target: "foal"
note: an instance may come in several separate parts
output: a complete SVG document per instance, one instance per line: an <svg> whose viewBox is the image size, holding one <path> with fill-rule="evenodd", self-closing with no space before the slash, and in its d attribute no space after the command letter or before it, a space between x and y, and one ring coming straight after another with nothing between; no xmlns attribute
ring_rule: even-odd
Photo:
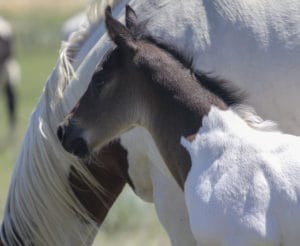
<svg viewBox="0 0 300 246"><path fill-rule="evenodd" d="M106 24L109 35L116 45L115 49L108 54L106 59L93 77L88 89L75 108L67 117L59 129L61 133L61 141L66 150L73 152L80 149L85 151L79 154L84 159L90 152L99 148L121 134L136 126L142 126L150 132L167 166L180 186L185 188L186 201L190 218L192 231L199 244L224 246L231 245L280 245L297 246L299 241L300 217L299 199L300 187L298 177L300 173L299 156L300 142L299 138L272 131L263 131L265 124L253 114L247 119L248 111L242 111L240 116L233 106L242 102L241 93L229 84L192 71L176 54L141 33L139 25L130 30L112 18L109 7L106 11ZM184 142L189 152L180 144L181 136L192 139L200 127L195 144L191 146Z"/></svg>
<svg viewBox="0 0 300 246"><path fill-rule="evenodd" d="M106 12L106 23L109 35L118 47L109 53L93 77L88 89L77 105L67 117L65 121L58 129L61 141L66 150L73 152L79 149L84 149L87 153L81 153L81 157L87 156L91 150L99 149L114 138L136 126L142 126L150 132L168 167L178 183L182 188L191 164L189 154L180 144L180 137L194 135L201 125L202 119L210 111L211 105L215 105L224 110L229 106L241 102L241 94L235 89L221 81L211 79L203 74L194 74L183 60L178 60L179 56L164 47L142 33L143 26L134 26L131 31L111 17L109 7Z"/></svg>

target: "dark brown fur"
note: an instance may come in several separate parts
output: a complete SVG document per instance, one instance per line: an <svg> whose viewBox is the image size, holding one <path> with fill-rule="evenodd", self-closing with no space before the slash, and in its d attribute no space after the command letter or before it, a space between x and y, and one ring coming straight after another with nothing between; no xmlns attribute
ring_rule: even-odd
<svg viewBox="0 0 300 246"><path fill-rule="evenodd" d="M87 163L86 167L98 182L105 192L100 191L96 187L92 187L79 176L76 170L72 169L69 179L72 189L80 202L86 209L93 219L95 221L100 225L102 224L109 210L123 189L126 183L132 184L127 173L128 166L127 159L127 151L120 145L119 141L114 141L102 148L96 157L96 161L92 161Z"/></svg>

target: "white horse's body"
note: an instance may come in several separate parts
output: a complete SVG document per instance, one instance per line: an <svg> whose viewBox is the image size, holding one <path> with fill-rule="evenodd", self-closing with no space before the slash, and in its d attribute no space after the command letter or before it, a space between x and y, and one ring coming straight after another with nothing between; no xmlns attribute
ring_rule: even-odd
<svg viewBox="0 0 300 246"><path fill-rule="evenodd" d="M203 118L203 124L196 136L195 140L191 143L183 139L182 142L189 152L192 159L192 167L185 184L185 197L193 233L199 245L208 246L230 246L234 245L255 246L261 245L284 246L298 246L300 239L300 178L300 137L286 134L276 131L265 131L252 128L239 116L233 110L223 111L213 107L207 117Z"/></svg>

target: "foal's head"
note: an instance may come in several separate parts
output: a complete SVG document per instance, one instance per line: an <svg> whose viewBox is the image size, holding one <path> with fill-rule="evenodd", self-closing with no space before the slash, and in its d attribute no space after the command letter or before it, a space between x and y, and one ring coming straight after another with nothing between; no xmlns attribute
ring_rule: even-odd
<svg viewBox="0 0 300 246"><path fill-rule="evenodd" d="M137 125L147 125L159 106L155 99L160 96L159 91L154 87L164 86L163 81L165 76L175 76L176 71L172 71L174 67L172 63L177 63L175 68L182 65L178 62L167 52L157 46L157 45L141 35L141 31L142 25L137 25L137 17L134 11L128 5L126 8L126 26L113 18L109 6L106 10L106 25L109 36L115 45L115 48L108 52L106 56L100 64L94 74L87 90L75 107L66 118L64 122L58 129L58 136L65 149L83 158L90 150L102 147L114 138L127 131L131 128ZM153 85L153 80L162 81L161 85ZM165 68L168 74L161 72L161 68Z"/></svg>

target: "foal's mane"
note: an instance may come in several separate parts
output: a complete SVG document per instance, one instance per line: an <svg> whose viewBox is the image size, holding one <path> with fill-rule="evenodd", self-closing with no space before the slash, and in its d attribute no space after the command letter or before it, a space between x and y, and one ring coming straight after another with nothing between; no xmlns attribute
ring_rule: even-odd
<svg viewBox="0 0 300 246"><path fill-rule="evenodd" d="M162 40L158 38L154 38L147 30L147 20L139 24L132 30L134 37L138 40L144 40L151 43L167 52L178 61L186 68L190 70L191 73L199 84L223 100L226 104L229 107L235 112L243 119L245 120L250 127L260 130L271 131L277 130L277 124L273 122L268 120L266 121L261 118L252 107L246 105L247 97L247 93L232 82L222 78L215 76L211 73L204 73L198 70L193 67L193 59L187 57L174 46L167 44Z"/></svg>
<svg viewBox="0 0 300 246"><path fill-rule="evenodd" d="M149 34L146 27L148 21L146 21L137 25L134 30L132 30L134 37L138 40L144 40L151 43L167 52L178 61L186 68L190 70L191 74L196 78L197 82L205 88L212 92L219 97L229 106L231 106L243 103L246 97L246 93L234 84L229 81L217 77L207 73L202 72L193 68L193 59L187 57L174 46L166 43L158 38L155 38Z"/></svg>
<svg viewBox="0 0 300 246"><path fill-rule="evenodd" d="M103 192L96 182L83 166L80 161L64 151L56 136L56 130L58 125L73 106L78 99L77 94L71 93L66 95L66 91L75 87L74 91L80 87L83 91L87 86L89 81L76 81L77 76L81 73L80 67L88 56L89 52L97 43L104 32L98 31L102 17L102 7L110 3L120 1L107 0L94 2L87 13L89 22L86 26L82 26L70 39L68 43L63 44L58 62L47 81L42 95L33 113L17 160L14 169L7 200L2 227L0 231L0 237L5 245L70 245L75 243L81 245L90 244L96 231L96 224L91 218L75 196L69 184L68 178L71 165L85 178L90 185ZM98 64L90 64L90 66L95 66Z"/></svg>

